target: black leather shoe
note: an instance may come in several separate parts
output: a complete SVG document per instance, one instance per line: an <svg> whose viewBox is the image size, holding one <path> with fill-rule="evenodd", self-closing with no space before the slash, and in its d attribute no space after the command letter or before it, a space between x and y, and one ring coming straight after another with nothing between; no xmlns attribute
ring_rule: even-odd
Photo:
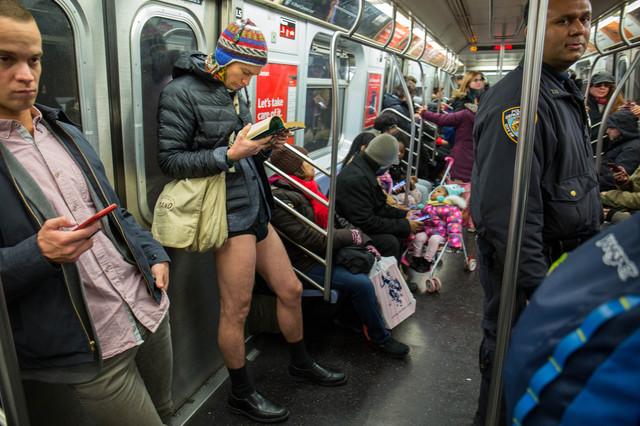
<svg viewBox="0 0 640 426"><path fill-rule="evenodd" d="M394 339L395 338L391 337L383 343L376 343L372 341L370 343L373 348L377 351L382 352L390 357L400 359L405 357L409 353L410 349L407 345Z"/></svg>
<svg viewBox="0 0 640 426"><path fill-rule="evenodd" d="M233 413L243 415L254 421L264 423L274 423L284 421L289 417L289 413L286 407L282 405L269 400L257 391L254 391L252 394L244 398L238 398L231 394L229 395L228 402L229 410Z"/></svg>
<svg viewBox="0 0 640 426"><path fill-rule="evenodd" d="M347 382L347 376L345 372L330 368L321 366L316 361L309 368L299 368L291 364L288 367L289 377L294 381L306 381L325 386L336 386L341 385Z"/></svg>

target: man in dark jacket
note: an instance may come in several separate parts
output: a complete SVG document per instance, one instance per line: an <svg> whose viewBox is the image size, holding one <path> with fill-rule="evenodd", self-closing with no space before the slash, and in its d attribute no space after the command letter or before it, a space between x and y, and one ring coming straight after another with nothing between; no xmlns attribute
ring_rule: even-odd
<svg viewBox="0 0 640 426"><path fill-rule="evenodd" d="M626 170L633 171L640 165L640 135L638 129L638 119L632 112L625 110L621 110L616 112L607 118L606 124L607 126L606 131L607 137L603 151L600 172L600 191L606 191L617 188L611 171L612 167L622 167Z"/></svg>
<svg viewBox="0 0 640 426"><path fill-rule="evenodd" d="M162 246L140 227L125 209L119 208L84 229L74 229L77 225L112 203L120 204L98 156L84 136L61 111L34 104L41 70L42 42L39 30L30 12L15 0L0 0L0 50L4 59L0 68L0 152L4 160L0 164L0 192L3 204L0 212L0 272L21 373L24 379L67 384L82 404L86 424L128 424L161 425L167 422L172 412L171 392L172 350L167 312L169 304L166 292L169 274L169 259Z"/></svg>
<svg viewBox="0 0 640 426"><path fill-rule="evenodd" d="M403 86L399 84L394 87L392 93L387 93L383 94L382 109L391 109L397 112L397 125L406 132L410 134L411 128L410 111L404 91ZM411 99L415 90L415 86L409 83L408 87Z"/></svg>
<svg viewBox="0 0 640 426"><path fill-rule="evenodd" d="M398 154L398 142L394 137L386 134L382 134L375 137L364 151L354 157L352 161L342 169L336 180L336 212L371 237L373 244L383 256L393 256L400 260L402 242L410 233L418 230L422 223L410 219L413 212L393 207L387 204L386 197L376 177L386 172L391 165L399 163Z"/></svg>
<svg viewBox="0 0 640 426"><path fill-rule="evenodd" d="M548 8L535 136L525 223L518 272L516 317L523 309L527 300L544 278L551 264L562 252L571 250L598 231L602 216L597 174L593 164L584 98L565 71L584 54L589 37L591 6L588 0L550 0ZM484 95L476 116L474 131L474 150L475 160L471 182L471 214L477 230L481 281L484 291L483 339L480 356L482 378L476 423L484 424L484 420L496 340L502 276L507 250L508 227L515 165L523 71L522 63Z"/></svg>

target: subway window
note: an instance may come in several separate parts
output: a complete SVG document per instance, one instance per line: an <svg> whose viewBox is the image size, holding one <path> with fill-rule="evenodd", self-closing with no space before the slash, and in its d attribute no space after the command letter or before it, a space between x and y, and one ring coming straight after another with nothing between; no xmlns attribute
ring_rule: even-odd
<svg viewBox="0 0 640 426"><path fill-rule="evenodd" d="M160 93L167 83L173 79L171 75L174 62L183 50L197 50L197 40L194 32L189 25L184 22L163 17L152 17L145 22L140 37L140 54L142 93L145 168L148 204L152 209L156 200L165 185L170 179L164 176L159 168L157 160L157 112Z"/></svg>
<svg viewBox="0 0 640 426"><path fill-rule="evenodd" d="M307 76L307 86L305 100L305 122L304 146L310 153L328 147L331 142L332 129L331 122L332 109L334 101L331 86L329 37L323 34L318 34L310 47ZM345 96L346 83L352 76L355 71L355 58L344 51L338 51L338 73L340 101L337 126L341 129L342 121L343 104Z"/></svg>
<svg viewBox="0 0 640 426"><path fill-rule="evenodd" d="M30 10L41 32L44 54L42 60L43 73L41 75L36 102L51 107L60 109L66 113L73 122L81 126L80 102L77 73L77 63L73 33L71 24L61 8L52 1L42 1L22 0L23 4Z"/></svg>

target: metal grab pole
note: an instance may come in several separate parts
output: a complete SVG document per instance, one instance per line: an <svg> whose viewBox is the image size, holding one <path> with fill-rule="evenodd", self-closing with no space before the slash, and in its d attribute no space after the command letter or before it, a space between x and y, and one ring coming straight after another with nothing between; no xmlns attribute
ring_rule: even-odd
<svg viewBox="0 0 640 426"><path fill-rule="evenodd" d="M332 121L332 144L331 155L330 178L331 183L328 196L329 205L327 229L331 237L333 234L335 211L335 200L337 168L337 160L340 131L338 127L339 98L337 52L337 43L340 37L351 37L357 29L362 19L364 6L363 0L358 0L359 5L358 14L352 27L349 32L337 31L332 36L330 48L330 59L329 64L332 86L332 109L331 113ZM327 238L327 245L325 258L327 263L325 272L324 293L324 300L328 302L331 295L330 291L331 287L333 248L333 238Z"/></svg>
<svg viewBox="0 0 640 426"><path fill-rule="evenodd" d="M405 93L406 101L409 111L409 119L411 123L410 140L407 173L406 171L405 190L404 205L409 207L409 199L408 197L410 185L411 170L411 166L413 159L413 152L415 145L415 129L416 125L414 117L414 105L405 80L399 65L395 54L391 54L395 69L397 73L404 92Z"/></svg>
<svg viewBox="0 0 640 426"><path fill-rule="evenodd" d="M1 281L0 283L0 392L0 396L5 413L8 425L29 426L29 421L28 412L17 358L8 315L4 293Z"/></svg>
<svg viewBox="0 0 640 426"><path fill-rule="evenodd" d="M515 306L519 259L526 214L526 208L535 133L535 120L538 102L548 0L530 0L530 13L528 27L536 31L529 31L526 44L521 100L521 109L513 184L511 210L505 264L502 282L501 297L497 328L497 341L492 371L487 414L487 425L499 425L503 390L502 381L502 371L508 348Z"/></svg>

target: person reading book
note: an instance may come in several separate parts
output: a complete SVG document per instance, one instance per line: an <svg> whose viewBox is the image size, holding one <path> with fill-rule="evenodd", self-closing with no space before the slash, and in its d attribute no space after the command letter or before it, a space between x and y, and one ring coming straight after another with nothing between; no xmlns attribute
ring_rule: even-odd
<svg viewBox="0 0 640 426"><path fill-rule="evenodd" d="M247 134L247 138L254 140L261 139L270 136L272 136L280 132L289 132L305 128L304 123L296 121L285 123L281 116L277 115L274 115L258 122L252 125Z"/></svg>
<svg viewBox="0 0 640 426"><path fill-rule="evenodd" d="M203 177L225 173L228 240L215 254L220 303L220 319L218 331L218 343L231 380L231 393L227 401L230 411L260 422L276 422L285 420L290 415L286 407L270 400L257 391L248 374L245 356L244 325L249 310L256 271L267 281L277 296L277 317L282 334L289 345L291 361L287 372L293 381L308 381L327 386L346 384L347 376L343 371L321 366L307 354L303 338L301 302L302 285L295 275L282 242L269 221L273 201L263 164L274 150L283 149L283 145L291 133L286 129L267 137L252 140L248 138L252 117L246 101L240 92L267 63L267 43L263 34L250 20L233 22L224 30L218 41L215 53L208 56L196 51L183 52L174 66L174 80L164 88L159 101L159 146L158 161L163 173L176 179Z"/></svg>

